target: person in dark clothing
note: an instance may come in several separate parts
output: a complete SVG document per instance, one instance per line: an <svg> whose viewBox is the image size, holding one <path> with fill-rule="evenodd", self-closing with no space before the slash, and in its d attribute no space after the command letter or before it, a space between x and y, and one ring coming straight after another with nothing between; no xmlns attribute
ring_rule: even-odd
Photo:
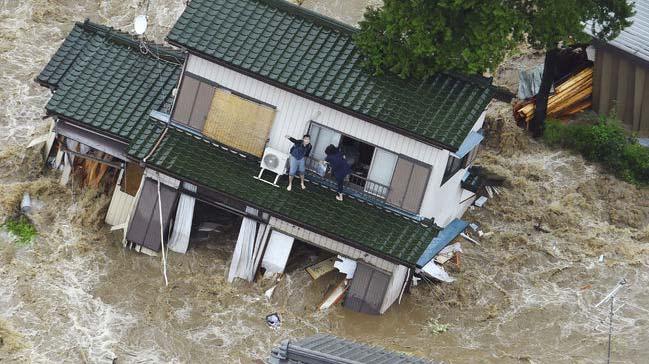
<svg viewBox="0 0 649 364"><path fill-rule="evenodd" d="M339 202L343 200L343 186L345 178L351 173L351 168L347 162L343 153L338 147L337 149L334 145L330 145L325 149L325 153L327 156L325 160L330 166L333 174L337 182L337 193L336 198Z"/></svg>
<svg viewBox="0 0 649 364"><path fill-rule="evenodd" d="M289 182L286 190L291 191L293 180L296 174L300 174L301 184L301 189L306 189L304 179L306 159L310 154L312 147L310 143L310 136L306 133L300 141L287 135L286 136L293 144L290 150L289 165Z"/></svg>

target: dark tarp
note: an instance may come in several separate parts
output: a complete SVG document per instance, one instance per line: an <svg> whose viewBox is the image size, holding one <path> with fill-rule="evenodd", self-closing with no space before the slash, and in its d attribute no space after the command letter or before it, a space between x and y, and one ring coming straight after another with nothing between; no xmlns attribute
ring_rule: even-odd
<svg viewBox="0 0 649 364"><path fill-rule="evenodd" d="M157 183L158 182L148 177L144 182L136 208L127 233L126 239L130 242L141 245L154 251L159 251L161 246L160 231L160 213L158 205ZM161 183L160 186L160 192L162 209L163 227L164 234L167 234L170 219L173 213L178 194L177 190Z"/></svg>
<svg viewBox="0 0 649 364"><path fill-rule="evenodd" d="M378 315L390 280L390 275L379 270L361 261L357 261L357 267L354 273L350 288L344 303L344 307L359 312Z"/></svg>

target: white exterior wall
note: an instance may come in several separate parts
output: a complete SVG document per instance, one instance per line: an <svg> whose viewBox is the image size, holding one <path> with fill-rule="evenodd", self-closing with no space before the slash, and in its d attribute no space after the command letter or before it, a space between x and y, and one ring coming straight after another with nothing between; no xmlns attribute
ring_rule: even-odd
<svg viewBox="0 0 649 364"><path fill-rule="evenodd" d="M457 194L461 195L461 189L456 178L447 182L443 189L439 188L448 157L448 151L442 150L323 105L214 63L194 55L189 55L186 71L212 81L224 87L277 107L275 119L270 133L268 146L279 150L288 151L292 143L284 136L288 135L298 138L308 131L310 120L394 153L406 156L431 166L431 174L419 215L429 218L434 218L439 224L448 222L459 215L459 197L455 198ZM476 125L478 130L482 125L484 113ZM459 180L464 172L458 172ZM452 184L456 188L449 188Z"/></svg>
<svg viewBox="0 0 649 364"><path fill-rule="evenodd" d="M466 210L471 205L472 199L461 205L463 190L461 186L461 181L467 170L470 166L460 170L440 187L444 174L445 168L450 152L445 150L440 153L438 165L443 167L433 170L424 200L424 204L431 205L425 207L435 211L435 221L437 225L444 227L454 219L462 216ZM474 125L471 131L476 131L482 128L486 115L486 110Z"/></svg>

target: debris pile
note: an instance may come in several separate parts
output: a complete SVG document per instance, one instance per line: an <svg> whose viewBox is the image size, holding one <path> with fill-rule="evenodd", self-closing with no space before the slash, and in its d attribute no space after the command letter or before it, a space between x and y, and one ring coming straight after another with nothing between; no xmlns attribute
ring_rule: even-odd
<svg viewBox="0 0 649 364"><path fill-rule="evenodd" d="M593 70L592 66L583 69L567 77L555 86L554 92L549 96L547 113L549 117L558 118L569 116L590 108L592 104L592 92ZM521 102L514 106L514 116L518 125L524 127L529 127L530 122L534 116L536 98L529 98Z"/></svg>

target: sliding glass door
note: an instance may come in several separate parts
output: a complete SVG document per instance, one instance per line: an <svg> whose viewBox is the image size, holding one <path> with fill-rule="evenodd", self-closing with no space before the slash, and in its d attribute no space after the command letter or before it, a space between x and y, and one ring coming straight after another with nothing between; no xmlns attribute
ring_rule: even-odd
<svg viewBox="0 0 649 364"><path fill-rule="evenodd" d="M386 150L378 148L375 148L374 154L372 159L367 182L365 185L365 192L383 198L387 197L390 185L398 158L397 155Z"/></svg>
<svg viewBox="0 0 649 364"><path fill-rule="evenodd" d="M310 128L309 132L311 139L312 145L311 158L316 160L323 161L326 157L325 150L328 145L332 144L337 147L338 147L342 135L334 130L321 126L317 124L312 124Z"/></svg>

